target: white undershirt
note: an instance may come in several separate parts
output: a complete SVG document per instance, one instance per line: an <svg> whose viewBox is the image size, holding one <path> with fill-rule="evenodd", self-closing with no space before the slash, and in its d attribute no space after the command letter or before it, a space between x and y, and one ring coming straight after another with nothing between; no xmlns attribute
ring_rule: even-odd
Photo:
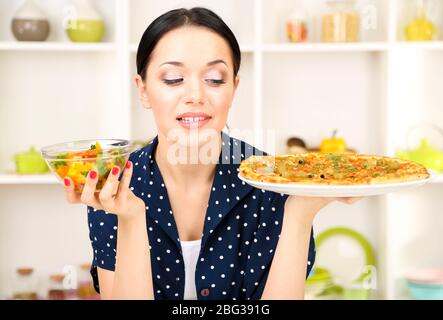
<svg viewBox="0 0 443 320"><path fill-rule="evenodd" d="M182 249L182 253L185 267L185 283L184 300L196 300L197 296L195 282L195 274L196 266L200 250L201 244L201 239L197 240L189 241L180 241Z"/></svg>

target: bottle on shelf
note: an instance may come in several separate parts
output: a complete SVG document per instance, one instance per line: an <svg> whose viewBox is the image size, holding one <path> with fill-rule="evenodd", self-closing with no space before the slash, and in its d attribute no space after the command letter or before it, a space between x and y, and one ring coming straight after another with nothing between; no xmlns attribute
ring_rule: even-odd
<svg viewBox="0 0 443 320"><path fill-rule="evenodd" d="M303 0L296 1L293 9L286 22L286 31L287 39L291 42L297 43L302 42L306 42L308 39L308 16L306 10L306 6L305 8Z"/></svg>
<svg viewBox="0 0 443 320"><path fill-rule="evenodd" d="M405 37L407 41L433 41L436 34L436 28L433 22L427 18L426 13L425 0L415 0L415 7L414 9L415 13L415 17L409 22L405 28Z"/></svg>
<svg viewBox="0 0 443 320"><path fill-rule="evenodd" d="M48 295L48 299L51 300L65 300L67 296L65 290L63 286L63 282L65 275L63 274L52 274L49 276Z"/></svg>
<svg viewBox="0 0 443 320"><path fill-rule="evenodd" d="M35 4L34 0L26 0L22 6L15 12L12 18L11 25L11 29L14 36L18 41L45 41L48 37L50 29L49 21L46 16L40 8Z"/></svg>
<svg viewBox="0 0 443 320"><path fill-rule="evenodd" d="M356 42L360 40L360 15L356 7L355 0L326 0L326 9L322 16L322 42Z"/></svg>
<svg viewBox="0 0 443 320"><path fill-rule="evenodd" d="M36 280L33 273L33 268L18 268L16 271L16 276L13 291L13 299L22 300L37 300L38 296L36 288Z"/></svg>
<svg viewBox="0 0 443 320"><path fill-rule="evenodd" d="M93 6L90 0L74 0L74 4L71 8L66 19L66 32L69 38L73 42L100 42L104 36L105 30L105 25L102 17L98 11Z"/></svg>
<svg viewBox="0 0 443 320"><path fill-rule="evenodd" d="M91 264L89 263L85 263L81 265L80 266L80 271L78 276L78 280L77 295L79 299L99 299L99 297L94 288L93 282L90 274Z"/></svg>

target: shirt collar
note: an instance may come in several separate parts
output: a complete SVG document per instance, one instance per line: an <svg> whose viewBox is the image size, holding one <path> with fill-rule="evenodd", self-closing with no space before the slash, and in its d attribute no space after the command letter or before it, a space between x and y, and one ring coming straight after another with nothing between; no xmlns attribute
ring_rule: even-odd
<svg viewBox="0 0 443 320"><path fill-rule="evenodd" d="M222 130L222 146L217 164L205 217L202 241L202 248L203 248L210 234L214 232L219 224L230 211L255 188L238 179L238 169L241 161L253 154L258 155L264 154L263 152L238 139L232 138ZM143 148L139 158L143 156L144 161L140 162L139 165L143 165L144 173L141 178L141 183L137 194L145 201L148 214L156 224L158 224L174 243L181 249L178 233L164 182L160 171L154 158L155 150L158 144L158 135L148 145Z"/></svg>

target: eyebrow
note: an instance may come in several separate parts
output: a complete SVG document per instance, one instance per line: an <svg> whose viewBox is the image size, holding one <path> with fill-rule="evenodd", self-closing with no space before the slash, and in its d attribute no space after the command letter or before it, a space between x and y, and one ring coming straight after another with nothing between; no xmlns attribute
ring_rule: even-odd
<svg viewBox="0 0 443 320"><path fill-rule="evenodd" d="M167 64L175 65L176 66L182 67L185 65L181 62L175 61L168 61L161 64L159 65L161 66ZM218 60L214 60L207 63L207 66L212 66L221 63L227 65L225 61L221 59L216 59Z"/></svg>

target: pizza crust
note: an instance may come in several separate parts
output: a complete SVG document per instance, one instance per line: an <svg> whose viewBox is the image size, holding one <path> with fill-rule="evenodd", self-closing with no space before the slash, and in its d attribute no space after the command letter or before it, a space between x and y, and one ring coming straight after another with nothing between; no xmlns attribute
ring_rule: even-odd
<svg viewBox="0 0 443 320"><path fill-rule="evenodd" d="M384 156L361 154L332 154L308 153L306 154L297 154L269 156L252 156L242 161L239 171L241 176L249 180L263 182L288 184L333 185L371 185L395 183L425 179L429 177L429 173L425 167L415 162Z"/></svg>

